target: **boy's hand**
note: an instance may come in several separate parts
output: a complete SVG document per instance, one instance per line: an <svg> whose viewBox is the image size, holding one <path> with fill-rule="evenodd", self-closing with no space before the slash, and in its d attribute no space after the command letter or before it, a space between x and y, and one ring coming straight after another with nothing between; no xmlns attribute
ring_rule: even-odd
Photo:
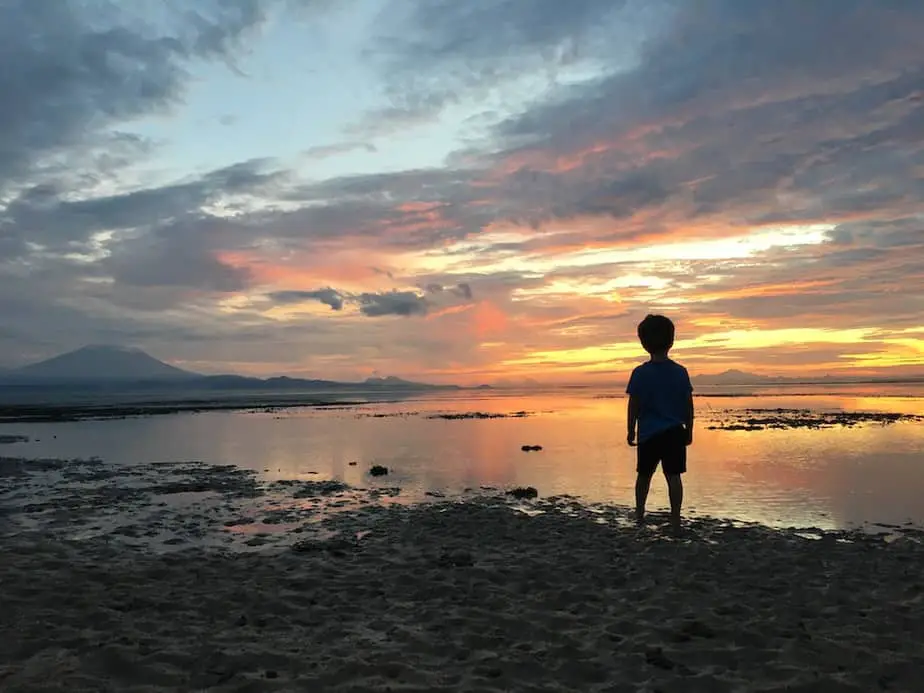
<svg viewBox="0 0 924 693"><path fill-rule="evenodd" d="M686 446L688 446L692 445L693 441L693 431L692 427L686 429Z"/></svg>
<svg viewBox="0 0 924 693"><path fill-rule="evenodd" d="M629 433L627 436L627 443L630 447L634 447L636 446L635 435L634 433Z"/></svg>

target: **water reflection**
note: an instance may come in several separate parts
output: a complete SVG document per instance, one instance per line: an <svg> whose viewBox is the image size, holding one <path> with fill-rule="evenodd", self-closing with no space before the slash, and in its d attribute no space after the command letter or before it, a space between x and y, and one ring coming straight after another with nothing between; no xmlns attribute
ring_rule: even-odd
<svg viewBox="0 0 924 693"><path fill-rule="evenodd" d="M422 498L426 490L454 494L469 488L532 485L544 495L571 494L592 501L631 504L635 452L624 445L624 401L583 393L507 396L491 394L378 405L356 410L295 410L279 413L206 413L108 421L0 426L0 434L24 433L38 440L2 446L0 454L36 457L99 457L121 463L192 459L254 468L269 478L335 478L360 487L401 486L407 499ZM780 525L843 527L866 521L924 523L924 507L919 503L924 489L924 428L919 423L820 430L712 431L699 426L686 482L688 510ZM717 398L698 399L700 416L748 407L821 408L924 414L924 398L870 397L868 392L842 395ZM472 411L507 413L521 410L536 413L526 418L455 420L427 419L427 413ZM667 507L665 486L658 478L652 488L651 507L656 510ZM393 473L376 481L365 473L373 463L387 466ZM542 444L542 453L523 453L522 444Z"/></svg>

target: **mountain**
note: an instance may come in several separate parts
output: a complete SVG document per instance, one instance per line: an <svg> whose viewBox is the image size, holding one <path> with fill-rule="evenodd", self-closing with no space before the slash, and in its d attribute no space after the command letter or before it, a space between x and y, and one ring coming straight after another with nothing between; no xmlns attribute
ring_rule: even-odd
<svg viewBox="0 0 924 693"><path fill-rule="evenodd" d="M330 393L340 392L363 393L394 393L436 390L459 390L459 386L418 383L395 377L370 378L363 382L348 382L280 376L264 379L233 374L203 375L183 370L158 360L139 349L104 345L91 345L37 363L0 373L0 379L5 387L39 391L51 389L56 391L113 392L157 393L174 396L181 392L187 395L192 392L268 392L272 391Z"/></svg>
<svg viewBox="0 0 924 693"><path fill-rule="evenodd" d="M22 367L5 375L20 380L93 381L124 381L173 380L196 378L198 374L183 370L160 361L139 349L106 345L90 345L43 361Z"/></svg>
<svg viewBox="0 0 924 693"><path fill-rule="evenodd" d="M694 376L692 380L694 384L707 385L750 385L765 384L773 382L778 379L750 373L735 369L730 369L718 374L710 374L698 376Z"/></svg>
<svg viewBox="0 0 924 693"><path fill-rule="evenodd" d="M372 377L368 378L364 381L364 385L379 389L386 389L391 391L413 389L413 390L428 389L458 389L458 386L445 386L420 383L406 380L393 376L385 377Z"/></svg>

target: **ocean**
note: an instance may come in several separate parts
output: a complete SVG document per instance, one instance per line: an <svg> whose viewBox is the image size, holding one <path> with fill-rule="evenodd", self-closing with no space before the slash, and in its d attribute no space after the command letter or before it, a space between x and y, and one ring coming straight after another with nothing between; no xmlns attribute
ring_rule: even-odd
<svg viewBox="0 0 924 693"><path fill-rule="evenodd" d="M620 392L589 388L562 388L553 390L440 392L416 396L403 401L317 408L257 409L53 423L0 423L0 437L22 435L30 440L0 445L0 456L35 458L99 458L119 464L194 460L252 468L268 479L336 479L357 487L400 487L399 503L533 486L541 496L573 495L589 503L632 504L635 451L625 444L625 401ZM793 386L769 388L700 388L696 399L697 427L685 480L685 512L692 515L727 517L782 527L852 528L882 524L924 524L924 417L924 385ZM649 504L652 511L668 507L663 479L655 477ZM367 472L374 464L389 468L386 476L371 478ZM541 451L523 452L523 445L541 445ZM898 421L882 417L883 412L902 416Z"/></svg>

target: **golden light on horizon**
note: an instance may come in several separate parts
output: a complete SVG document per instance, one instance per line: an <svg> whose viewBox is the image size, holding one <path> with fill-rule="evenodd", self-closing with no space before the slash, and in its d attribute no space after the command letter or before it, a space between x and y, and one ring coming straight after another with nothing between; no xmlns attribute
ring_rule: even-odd
<svg viewBox="0 0 924 693"><path fill-rule="evenodd" d="M818 328L786 328L782 329L757 329L724 331L688 339L681 339L676 342L674 349L677 353L713 350L733 349L737 351L758 350L797 345L844 345L861 344L878 332L874 329L864 328L842 330ZM644 352L636 340L595 346L589 346L572 349L534 351L525 356L503 361L506 366L521 366L547 364L582 365L591 370L603 366L614 367L617 363L623 363L644 358ZM924 346L924 341L912 340Z"/></svg>
<svg viewBox="0 0 924 693"><path fill-rule="evenodd" d="M885 348L879 351L873 351L857 354L843 355L843 359L858 367L867 368L871 367L876 368L911 366L919 366L924 364L924 339L906 338L887 338L879 341Z"/></svg>

